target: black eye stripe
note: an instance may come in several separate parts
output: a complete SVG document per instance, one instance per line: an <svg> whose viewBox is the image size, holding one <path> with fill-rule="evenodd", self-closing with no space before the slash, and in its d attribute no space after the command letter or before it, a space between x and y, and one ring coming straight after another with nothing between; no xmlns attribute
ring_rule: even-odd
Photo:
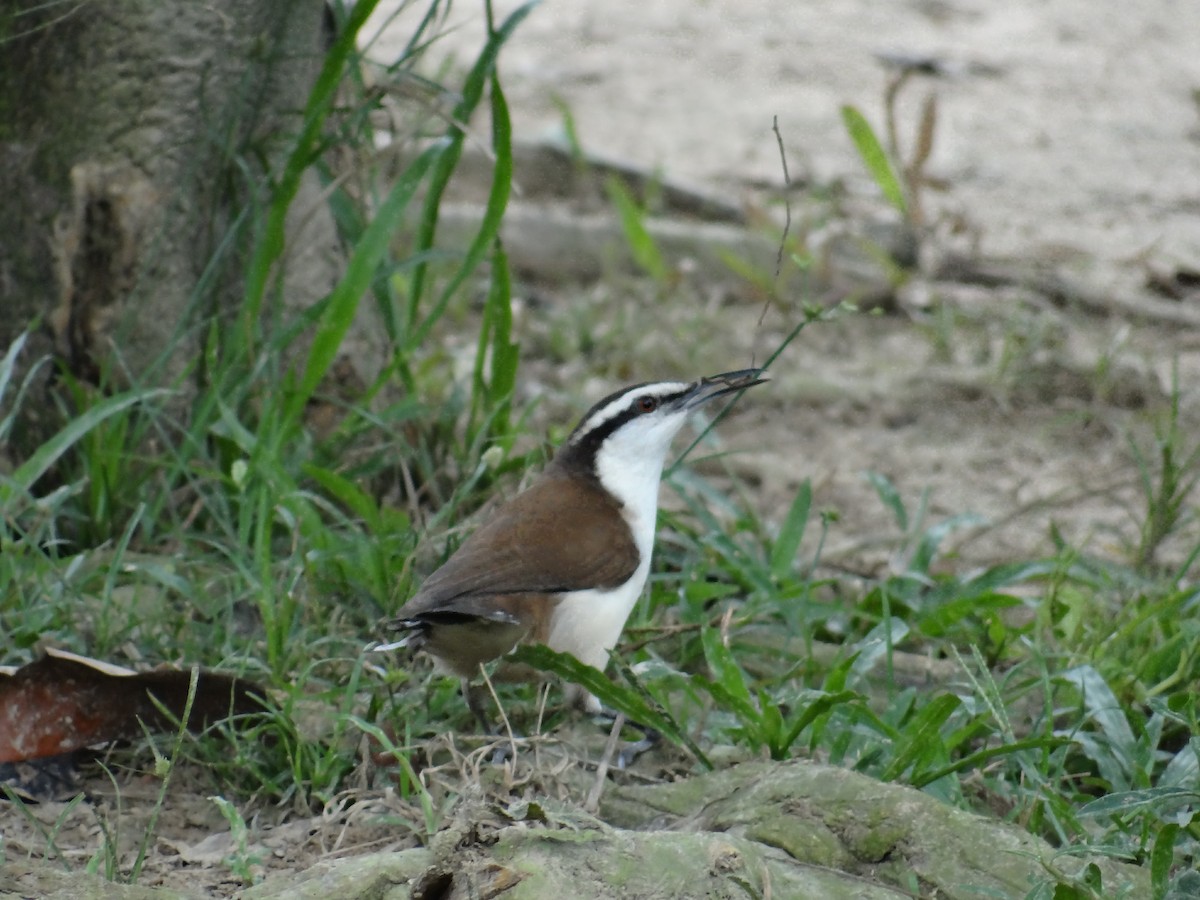
<svg viewBox="0 0 1200 900"><path fill-rule="evenodd" d="M560 463L570 468L592 473L596 454L605 440L626 423L686 397L691 391L691 386L667 395L639 397L630 401L626 407L606 421L587 432L580 431L596 412L620 397L622 393L629 393L646 385L638 385L604 398L586 414L561 450L559 456ZM653 401L653 409L642 409L642 403L647 400Z"/></svg>

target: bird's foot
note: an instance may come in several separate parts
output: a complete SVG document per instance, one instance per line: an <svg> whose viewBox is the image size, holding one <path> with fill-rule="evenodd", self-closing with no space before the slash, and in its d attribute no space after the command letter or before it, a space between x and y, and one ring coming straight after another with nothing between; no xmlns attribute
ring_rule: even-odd
<svg viewBox="0 0 1200 900"><path fill-rule="evenodd" d="M661 739L661 735L657 730L631 723L634 727L643 729L643 738L637 741L625 743L615 756L617 768L623 770L631 766L641 754L653 748Z"/></svg>
<svg viewBox="0 0 1200 900"><path fill-rule="evenodd" d="M642 754L656 746L661 739L661 733L653 728L634 721L627 720L622 718L622 728L626 727L634 729L642 734L642 738L636 741L624 743L616 753L614 759L617 769L627 769ZM597 718L608 723L610 727L616 722L620 713L603 706L597 714Z"/></svg>
<svg viewBox="0 0 1200 900"><path fill-rule="evenodd" d="M523 736L515 733L504 737L499 737L493 746L491 760L492 766L501 766L510 761L515 761L517 753L516 740Z"/></svg>

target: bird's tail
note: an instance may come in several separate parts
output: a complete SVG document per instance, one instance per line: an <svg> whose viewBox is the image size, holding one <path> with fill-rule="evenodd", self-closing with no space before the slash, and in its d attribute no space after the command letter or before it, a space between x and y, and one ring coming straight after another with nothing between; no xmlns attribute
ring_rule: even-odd
<svg viewBox="0 0 1200 900"><path fill-rule="evenodd" d="M424 637L427 626L422 622L410 619L397 619L390 622L385 626L385 630L393 632L403 632L400 638L396 640L383 643L368 644L366 648L368 652L386 652L411 647L418 650L421 645L420 641Z"/></svg>

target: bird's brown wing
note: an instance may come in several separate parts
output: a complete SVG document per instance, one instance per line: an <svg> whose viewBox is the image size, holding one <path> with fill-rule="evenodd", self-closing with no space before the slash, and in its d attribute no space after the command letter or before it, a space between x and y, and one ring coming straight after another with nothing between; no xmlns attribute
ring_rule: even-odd
<svg viewBox="0 0 1200 900"><path fill-rule="evenodd" d="M617 502L594 482L565 476L551 469L525 491L499 509L489 521L467 539L441 568L434 572L397 614L398 623L447 614L510 621L517 615L513 603L495 601L506 595L549 595L581 589L615 587L629 578L637 568L640 555Z"/></svg>

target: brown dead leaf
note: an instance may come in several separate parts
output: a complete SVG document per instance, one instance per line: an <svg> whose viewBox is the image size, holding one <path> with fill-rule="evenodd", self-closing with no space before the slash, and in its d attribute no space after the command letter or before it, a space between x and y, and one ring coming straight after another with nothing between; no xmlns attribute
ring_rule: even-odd
<svg viewBox="0 0 1200 900"><path fill-rule="evenodd" d="M172 719L182 720L187 703L192 672L163 668L140 673L60 650L48 650L41 658L14 671L0 671L0 763L26 760L66 753L97 744L136 737L144 727L154 730L174 728ZM203 671L198 674L188 727L195 730L228 716L262 712L262 689L252 683L224 674Z"/></svg>

